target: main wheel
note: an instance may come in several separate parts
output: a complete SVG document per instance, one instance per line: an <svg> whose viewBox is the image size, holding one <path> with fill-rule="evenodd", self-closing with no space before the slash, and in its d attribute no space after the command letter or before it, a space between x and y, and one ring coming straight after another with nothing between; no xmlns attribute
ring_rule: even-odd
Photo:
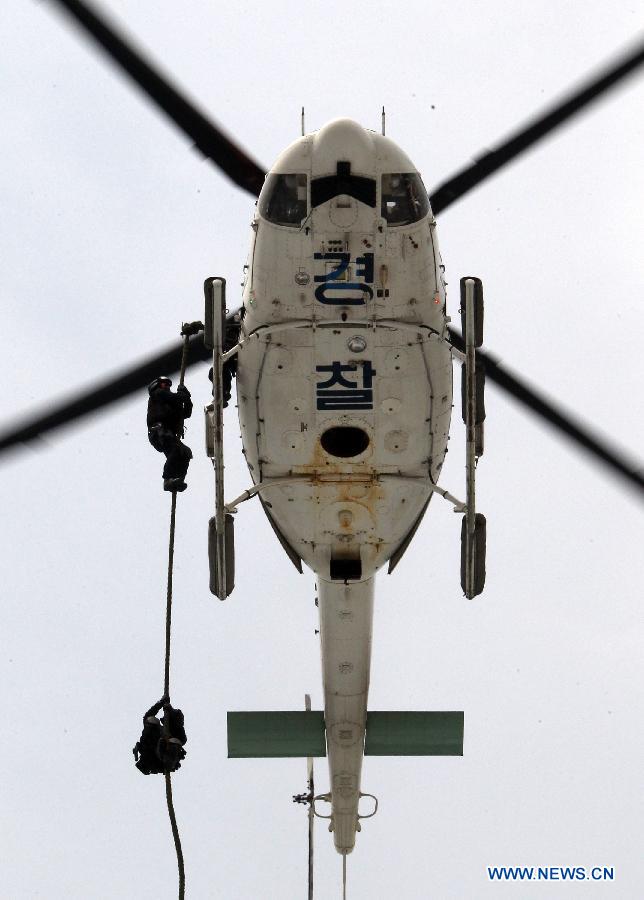
<svg viewBox="0 0 644 900"><path fill-rule="evenodd" d="M482 593L485 583L486 571L485 567L486 549L486 520L484 515L477 513L475 517L474 535L469 536L467 530L467 516L463 515L461 534L461 587L466 597L470 599ZM467 560L468 556L468 539L469 541L470 551L473 555L473 584L468 584Z"/></svg>
<svg viewBox="0 0 644 900"><path fill-rule="evenodd" d="M229 596L234 589L235 569L234 524L234 516L228 512L225 517L225 552L226 574L226 592ZM220 597L217 591L218 581L217 546L217 539L216 518L212 517L209 521L208 538L208 549L210 580L210 592L223 601L224 597Z"/></svg>
<svg viewBox="0 0 644 900"><path fill-rule="evenodd" d="M460 309L463 340L466 340L467 323L466 318L466 282L470 280L474 282L474 343L477 348L481 346L483 342L483 335L484 313L483 290L482 281L478 278L470 276L460 279L460 295L461 305Z"/></svg>

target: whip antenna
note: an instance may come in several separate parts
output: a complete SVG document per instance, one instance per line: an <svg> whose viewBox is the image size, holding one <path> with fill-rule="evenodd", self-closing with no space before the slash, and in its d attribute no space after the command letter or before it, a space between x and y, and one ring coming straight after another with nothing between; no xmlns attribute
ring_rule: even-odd
<svg viewBox="0 0 644 900"><path fill-rule="evenodd" d="M315 814L314 805L315 794L314 789L313 757L309 756L307 759L307 793L299 794L293 796L293 802L301 804L308 804L308 900L313 900L313 871L314 849L313 841L314 831L314 818ZM305 712L311 712L311 699L309 694L305 694Z"/></svg>
<svg viewBox="0 0 644 900"><path fill-rule="evenodd" d="M313 900L313 873L314 847L313 842L314 816L313 799L315 794L314 787L313 757L307 757L307 784L309 796L308 823L308 900ZM305 694L305 707L306 711L311 711L311 699L309 694Z"/></svg>

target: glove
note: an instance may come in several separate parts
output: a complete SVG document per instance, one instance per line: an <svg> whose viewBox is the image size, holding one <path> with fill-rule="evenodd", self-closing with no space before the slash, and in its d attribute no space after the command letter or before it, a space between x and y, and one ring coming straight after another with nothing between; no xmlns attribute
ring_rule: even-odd
<svg viewBox="0 0 644 900"><path fill-rule="evenodd" d="M179 384L177 388L177 393L181 393L187 395L188 397L190 396L190 392L186 386L182 384Z"/></svg>

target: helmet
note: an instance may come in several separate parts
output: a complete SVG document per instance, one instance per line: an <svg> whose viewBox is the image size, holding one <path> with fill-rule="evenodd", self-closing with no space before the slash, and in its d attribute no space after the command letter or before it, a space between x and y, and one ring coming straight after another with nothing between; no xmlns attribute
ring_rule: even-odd
<svg viewBox="0 0 644 900"><path fill-rule="evenodd" d="M148 387L148 393L151 395L154 390L160 387L161 383L167 383L170 387L172 384L172 380L167 376L160 376L153 380Z"/></svg>

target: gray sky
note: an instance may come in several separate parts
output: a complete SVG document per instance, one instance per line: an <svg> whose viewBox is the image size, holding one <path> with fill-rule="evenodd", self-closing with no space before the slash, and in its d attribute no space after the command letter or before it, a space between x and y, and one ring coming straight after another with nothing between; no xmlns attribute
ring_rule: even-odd
<svg viewBox="0 0 644 900"><path fill-rule="evenodd" d="M641 505L623 488L489 387L485 455L479 467L479 507L488 517L488 577L484 596L466 603L458 585L460 519L436 499L403 563L392 577L378 577L371 700L373 709L464 709L466 734L464 759L374 759L366 761L362 788L380 797L379 816L365 823L349 865L349 898L636 897L643 890L642 721ZM166 550L169 497L161 491L161 459L146 443L145 393L5 464L0 476L3 550L0 673L5 707L2 894L12 898L173 898L176 868L161 779L140 777L130 757L143 710L162 693ZM225 275L233 303L247 251L253 201L214 170L46 4L7 0L2 5L0 288L4 327L4 421L167 344L183 320L202 317L202 281L209 274ZM254 4L113 0L108 7L198 101L265 166L299 133L299 108L305 104L308 130L344 114L377 129L381 104L388 108L388 134L410 154L431 188L632 39L644 24L635 2L450 3ZM639 76L439 218L439 235L456 317L459 276L479 274L486 291L486 345L510 365L633 452L643 445L641 326L644 78ZM207 367L189 375L196 409L187 438L196 454L178 511L172 694L186 715L189 755L174 782L191 898L305 897L306 815L289 797L305 788L305 762L226 760L225 710L300 708L307 690L319 709L322 697L312 574L296 574L256 505L242 507L237 522L237 586L223 605L208 593L206 534L214 490L199 411L208 396ZM614 884L489 884L485 865L614 865ZM317 897L339 897L340 861L321 821L316 833ZM240 456L235 408L227 410L228 495L236 495L251 481ZM457 414L442 483L463 494L463 434ZM326 763L317 762L317 789L328 790Z"/></svg>

